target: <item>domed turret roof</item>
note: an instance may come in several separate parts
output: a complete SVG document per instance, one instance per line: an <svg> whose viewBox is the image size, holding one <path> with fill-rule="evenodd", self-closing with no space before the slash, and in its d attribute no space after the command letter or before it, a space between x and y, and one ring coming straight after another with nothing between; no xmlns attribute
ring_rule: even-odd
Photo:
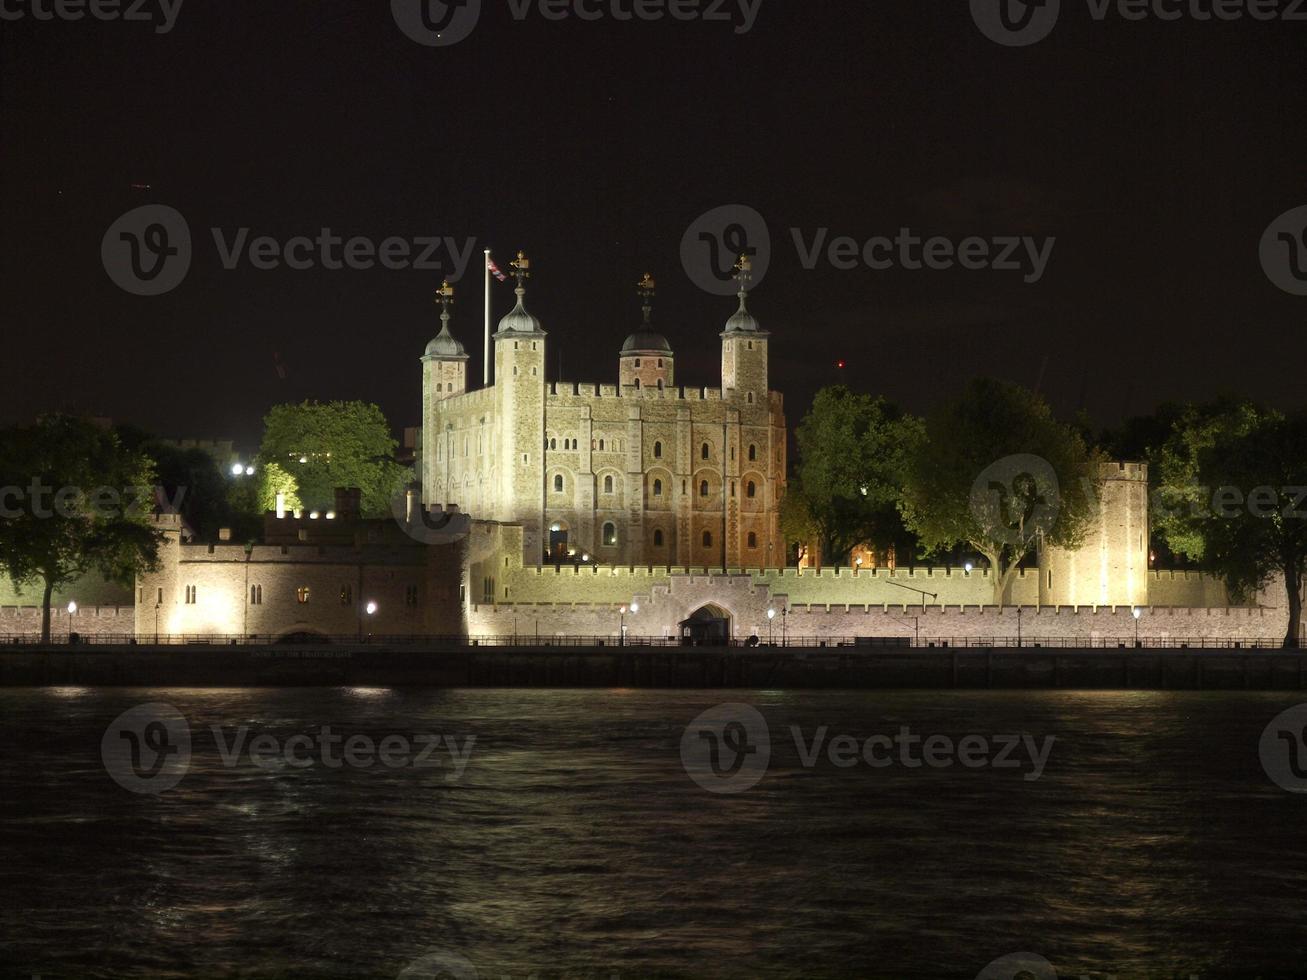
<svg viewBox="0 0 1307 980"><path fill-rule="evenodd" d="M428 343L425 350L426 357L444 360L465 360L469 358L464 347L450 332L449 325L451 319L450 308L453 303L454 290L446 280L437 294L437 300L442 306L441 320L442 326L439 334Z"/></svg>
<svg viewBox="0 0 1307 980"><path fill-rule="evenodd" d="M510 264L513 270L512 275L518 280L515 292L517 299L515 308L500 320L497 330L497 335L510 334L544 334L541 322L527 311L524 304L525 288L525 280L530 277L530 262L522 251L518 251L517 258Z"/></svg>
<svg viewBox="0 0 1307 980"><path fill-rule="evenodd" d="M642 299L643 322L640 327L626 338L621 350L622 355L649 352L664 354L672 354L671 345L664 336L653 328L651 320L652 310L652 299L655 294L655 281L647 272L637 287L638 292Z"/></svg>
<svg viewBox="0 0 1307 980"><path fill-rule="evenodd" d="M757 318L747 309L746 300L747 293L742 289L738 295L740 304L738 310L728 319L725 329L725 333L760 332L761 328Z"/></svg>
<svg viewBox="0 0 1307 980"><path fill-rule="evenodd" d="M652 351L671 354L672 349L667 339L661 334L651 329L640 329L628 336L622 347L622 354Z"/></svg>
<svg viewBox="0 0 1307 980"><path fill-rule="evenodd" d="M448 328L448 323L446 319L439 334L428 343L425 352L426 356L449 360L450 359L467 359L468 355L463 344L453 337Z"/></svg>
<svg viewBox="0 0 1307 980"><path fill-rule="evenodd" d="M516 307L500 320L497 330L498 334L516 333L523 334L534 334L543 332L540 320L525 309L524 302L525 290L520 284L515 291L517 296Z"/></svg>

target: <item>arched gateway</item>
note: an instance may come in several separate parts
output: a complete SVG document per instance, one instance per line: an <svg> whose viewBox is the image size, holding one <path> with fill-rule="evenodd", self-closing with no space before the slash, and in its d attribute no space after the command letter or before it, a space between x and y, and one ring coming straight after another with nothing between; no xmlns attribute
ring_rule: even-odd
<svg viewBox="0 0 1307 980"><path fill-rule="evenodd" d="M728 643L731 637L731 618L729 612L714 604L708 604L695 611L690 617L679 624L682 642L689 645L715 645Z"/></svg>

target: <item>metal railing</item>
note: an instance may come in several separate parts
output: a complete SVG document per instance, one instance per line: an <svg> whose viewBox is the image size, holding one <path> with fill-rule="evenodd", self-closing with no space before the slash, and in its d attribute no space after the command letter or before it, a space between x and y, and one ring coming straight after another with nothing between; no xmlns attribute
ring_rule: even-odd
<svg viewBox="0 0 1307 980"><path fill-rule="evenodd" d="M1284 637L1231 638L1227 637L1083 637L979 636L950 637L936 636L788 636L782 639L744 638L701 640L671 636L595 635L541 636L526 634L475 637L425 634L387 635L250 634L244 635L195 634L64 634L53 635L48 646L127 646L207 648L229 646L342 646L456 648L645 648L700 647L771 652L781 648L812 649L832 648L870 652L879 649L1122 649L1205 649L1264 650L1284 648ZM0 634L0 647L45 646L39 636L28 634Z"/></svg>

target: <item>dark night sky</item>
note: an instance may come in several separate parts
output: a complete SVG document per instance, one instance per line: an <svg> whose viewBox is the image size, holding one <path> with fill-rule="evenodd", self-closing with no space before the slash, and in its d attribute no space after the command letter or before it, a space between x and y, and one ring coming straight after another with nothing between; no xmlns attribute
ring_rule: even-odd
<svg viewBox="0 0 1307 980"><path fill-rule="evenodd" d="M376 400L397 428L419 419L419 353L438 327L432 271L225 271L207 229L245 227L283 239L323 228L366 236L473 235L504 264L521 246L535 263L528 304L563 350L567 380L615 381L617 348L639 318L633 285L645 270L659 277L656 320L675 345L682 384L717 381L720 330L734 303L699 291L681 270L679 240L692 219L717 204L749 203L769 220L773 265L750 305L773 335L773 386L785 392L792 424L843 357L848 383L925 411L973 374L991 374L1033 385L1038 378L1061 414L1083 406L1102 424L1165 401L1241 389L1287 408L1307 404L1303 299L1277 290L1261 271L1256 244L1272 218L1307 201L1306 23L1095 22L1082 0L1067 0L1053 35L1030 48L1002 48L979 33L963 0L763 0L754 30L740 37L725 23L514 22L502 0L489 0L474 35L451 48L424 48L402 35L382 0L185 0L172 33L158 37L147 23L0 23L0 142L3 146L0 423L58 408L106 415L171 435L255 440L269 404L308 397ZM923 234L1057 236L1045 279L1027 286L1018 273L802 269L787 231L792 226L866 238L907 226ZM155 201L186 215L197 245L190 276L173 293L146 299L120 291L100 267L100 237L121 212ZM471 372L480 377L480 274L476 264L456 307L455 332L476 353ZM512 296L497 286L497 319Z"/></svg>

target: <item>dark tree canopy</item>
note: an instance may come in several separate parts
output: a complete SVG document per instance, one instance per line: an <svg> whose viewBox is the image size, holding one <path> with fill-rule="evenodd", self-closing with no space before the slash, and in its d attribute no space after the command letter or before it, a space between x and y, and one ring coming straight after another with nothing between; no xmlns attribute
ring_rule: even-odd
<svg viewBox="0 0 1307 980"><path fill-rule="evenodd" d="M906 533L898 507L907 465L923 435L922 422L881 399L853 392L842 385L819 390L812 407L796 430L798 455L795 478L789 485L781 510L782 531L788 542L817 542L824 563L835 564L846 561L852 548L865 542L879 548L902 547L912 538Z"/></svg>
<svg viewBox="0 0 1307 980"><path fill-rule="evenodd" d="M389 515L392 495L403 485L408 472L393 460L397 445L385 416L377 406L357 401L274 406L266 417L259 462L263 467L273 463L293 479L299 499L305 507L325 509L331 506L335 488L357 487L362 491L363 516L378 517Z"/></svg>
<svg viewBox="0 0 1307 980"><path fill-rule="evenodd" d="M42 640L50 639L50 600L54 590L94 570L112 581L130 585L139 569L156 567L162 534L151 521L155 505L155 478L153 462L142 453L126 449L114 433L83 420L62 416L47 416L31 426L0 430L0 486L7 490L0 519L0 565L16 584L39 582L43 585Z"/></svg>
<svg viewBox="0 0 1307 980"><path fill-rule="evenodd" d="M1006 602L1011 581L1021 563L1040 542L1067 547L1077 546L1085 533L1100 487L1098 460L1075 429L1056 420L1045 402L1027 388L990 379L977 379L967 386L960 397L937 410L927 419L927 439L915 456L906 481L904 511L908 526L919 536L924 549L935 552L966 543L986 558L992 571L995 604Z"/></svg>

